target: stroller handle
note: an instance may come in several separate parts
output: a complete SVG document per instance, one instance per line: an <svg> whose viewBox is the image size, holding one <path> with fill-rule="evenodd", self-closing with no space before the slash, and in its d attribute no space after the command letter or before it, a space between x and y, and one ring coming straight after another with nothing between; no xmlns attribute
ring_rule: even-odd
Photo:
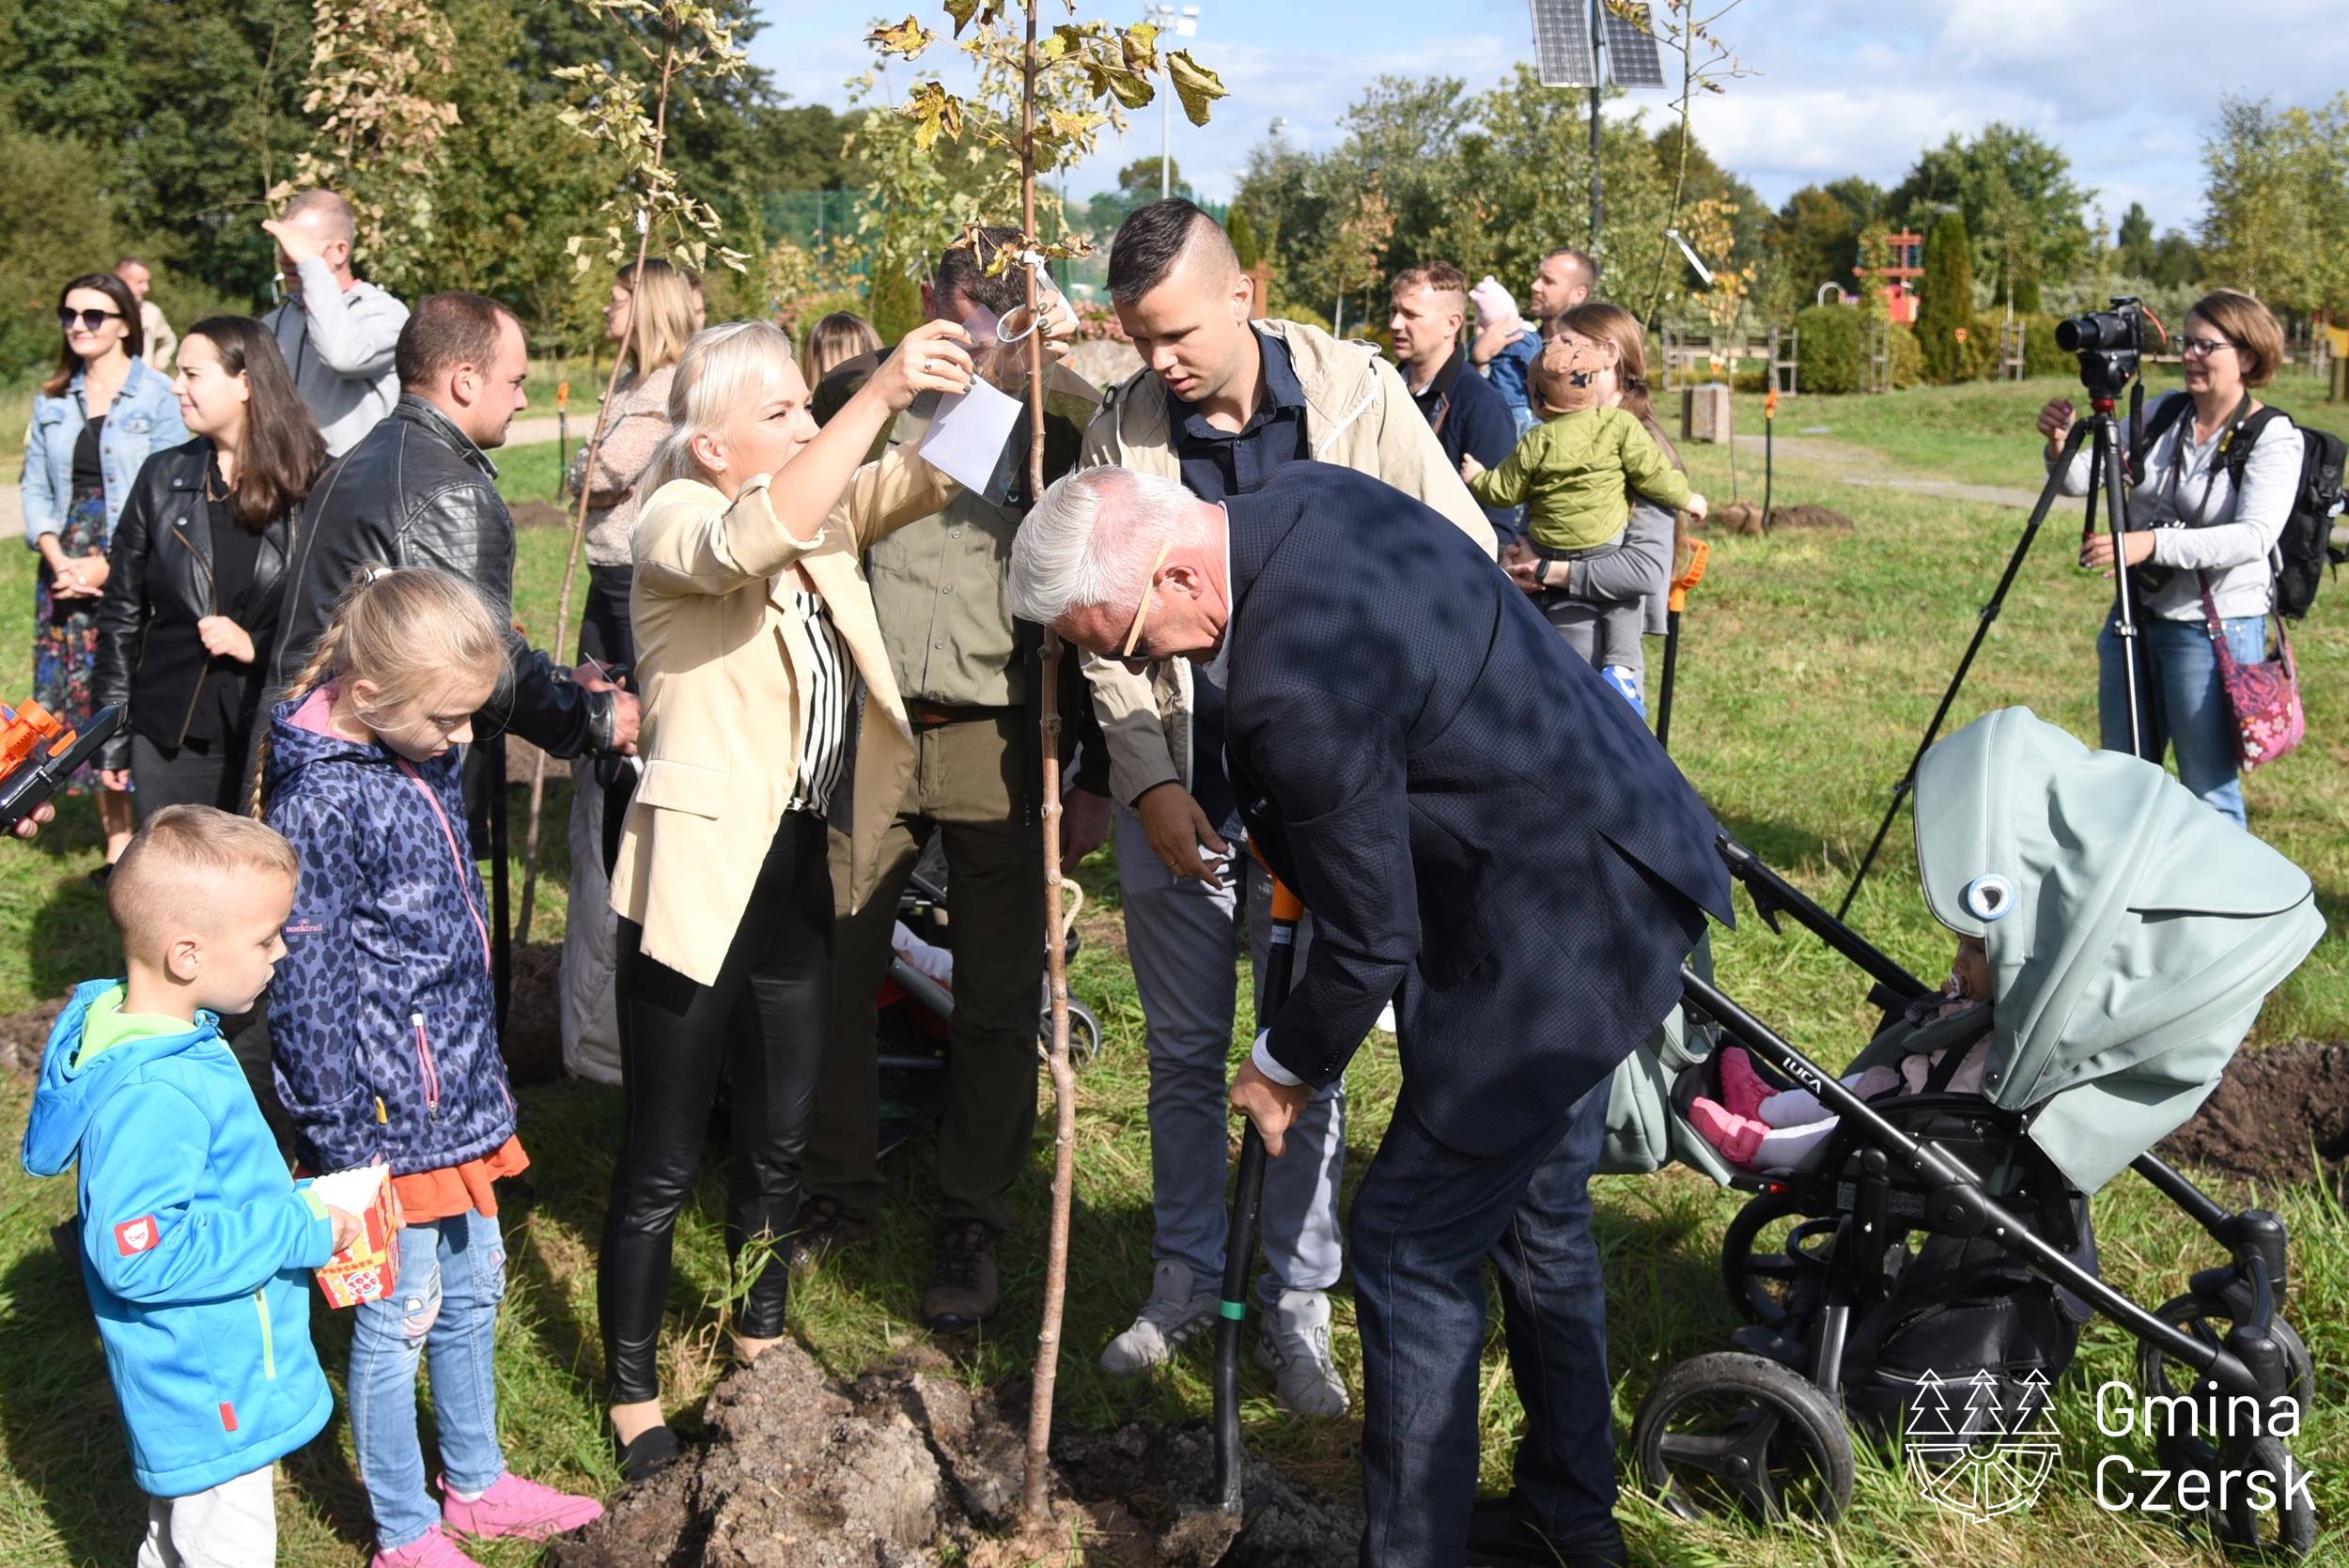
<svg viewBox="0 0 2349 1568"><path fill-rule="evenodd" d="M1775 933L1779 931L1778 914L1787 914L1870 976L1888 996L1876 999L1890 1012L1934 989L1766 864L1753 851L1723 833L1717 837L1717 847L1731 874L1744 883L1761 919Z"/></svg>

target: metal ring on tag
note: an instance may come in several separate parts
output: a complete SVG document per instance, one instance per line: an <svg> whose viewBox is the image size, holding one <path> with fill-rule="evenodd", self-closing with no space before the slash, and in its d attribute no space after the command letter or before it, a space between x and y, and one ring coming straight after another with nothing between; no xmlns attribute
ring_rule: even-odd
<svg viewBox="0 0 2349 1568"><path fill-rule="evenodd" d="M999 343L1008 346L1019 343L1033 334L1036 329L1038 315L1023 303L998 319L995 326L995 335ZM1013 331L1013 321L1023 318L1025 323Z"/></svg>
<svg viewBox="0 0 2349 1568"><path fill-rule="evenodd" d="M1999 874L1985 874L1969 882L1961 893L1960 903L1967 912L1986 923L1998 921L2010 912L2015 901L2015 890L2011 881Z"/></svg>

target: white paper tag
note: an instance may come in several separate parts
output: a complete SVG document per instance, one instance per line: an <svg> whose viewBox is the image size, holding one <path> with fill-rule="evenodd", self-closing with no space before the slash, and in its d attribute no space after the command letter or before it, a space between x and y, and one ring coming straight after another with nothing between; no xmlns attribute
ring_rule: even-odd
<svg viewBox="0 0 2349 1568"><path fill-rule="evenodd" d="M993 478L1005 442L1019 416L1020 403L984 380L976 380L967 394L941 396L917 449L924 458L974 493L984 493Z"/></svg>

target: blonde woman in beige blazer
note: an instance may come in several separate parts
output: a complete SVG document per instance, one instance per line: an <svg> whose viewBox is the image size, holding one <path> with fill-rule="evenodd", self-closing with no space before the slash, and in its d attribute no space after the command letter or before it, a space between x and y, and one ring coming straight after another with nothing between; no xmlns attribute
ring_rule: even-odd
<svg viewBox="0 0 2349 1568"><path fill-rule="evenodd" d="M797 1221L801 1157L818 1064L832 1028L832 905L825 816L835 789L851 790L856 877L868 891L876 842L908 786L911 737L858 560L880 535L940 509L953 482L898 450L859 466L890 421L922 391L965 392L973 370L961 327L935 322L914 332L820 432L785 334L763 321L712 327L692 338L674 374L668 436L641 481L631 601L643 707L643 776L628 812L611 893L619 921L618 996L628 1125L603 1234L599 1286L614 1435L622 1472L634 1481L677 1454L659 1400L656 1359L676 1217L693 1182L722 1065L729 1066L736 1157L725 1228L738 1268L756 1272L735 1315L736 1355L751 1358L783 1334L789 1269L772 1248Z"/></svg>

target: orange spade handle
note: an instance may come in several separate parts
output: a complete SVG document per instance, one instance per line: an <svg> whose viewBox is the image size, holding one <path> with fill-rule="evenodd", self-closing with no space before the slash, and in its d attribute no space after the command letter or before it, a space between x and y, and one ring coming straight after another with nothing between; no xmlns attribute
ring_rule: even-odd
<svg viewBox="0 0 2349 1568"><path fill-rule="evenodd" d="M1774 419L1780 396L1779 392L1774 385L1766 395L1765 405L1765 419Z"/></svg>
<svg viewBox="0 0 2349 1568"><path fill-rule="evenodd" d="M1687 568L1671 582L1667 607L1674 613L1685 610L1688 593L1703 577L1709 559L1709 542L1702 539L1689 540L1690 558Z"/></svg>
<svg viewBox="0 0 2349 1568"><path fill-rule="evenodd" d="M558 382L556 393L556 404L559 411L567 409L569 387L567 380Z"/></svg>
<svg viewBox="0 0 2349 1568"><path fill-rule="evenodd" d="M1300 922L1305 911L1301 900L1275 876L1272 880L1270 914L1273 921L1293 924ZM1270 875L1271 869L1260 850L1252 840L1250 846L1252 856Z"/></svg>

